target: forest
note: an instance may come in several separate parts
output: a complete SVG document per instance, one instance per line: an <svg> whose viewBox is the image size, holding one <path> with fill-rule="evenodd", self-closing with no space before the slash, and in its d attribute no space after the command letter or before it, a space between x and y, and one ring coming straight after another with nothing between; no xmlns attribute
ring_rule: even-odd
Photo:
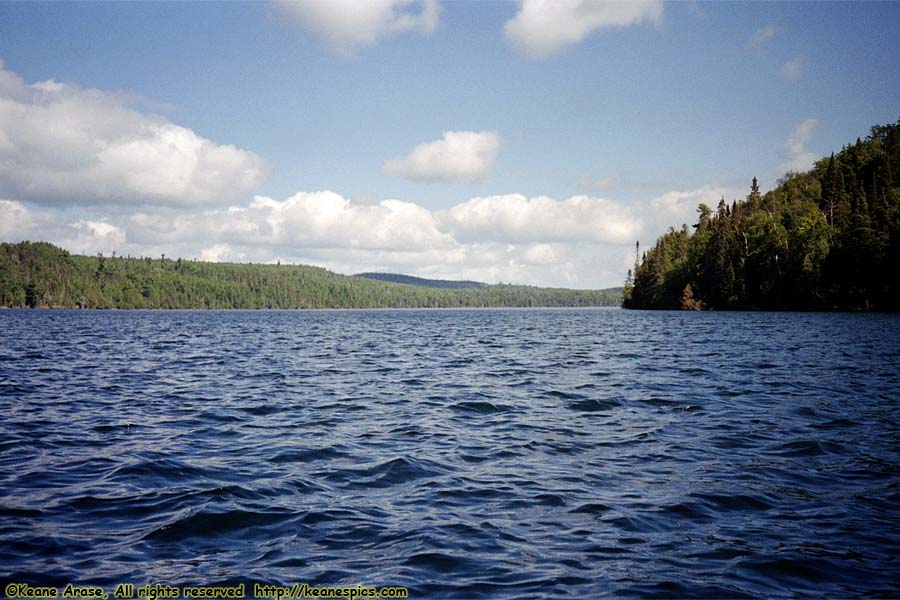
<svg viewBox="0 0 900 600"><path fill-rule="evenodd" d="M774 190L761 194L755 177L745 200L728 203L722 198L715 210L704 204L699 205L697 222L690 229L684 224L679 231L672 228L642 255L637 244L635 269L629 270L623 295L625 309L800 310L897 311L900 307L900 121L893 125L873 126L869 136L817 161L809 172L786 174Z"/></svg>
<svg viewBox="0 0 900 600"><path fill-rule="evenodd" d="M474 288L448 289L381 281L337 274L321 268L297 265L212 263L180 259L72 255L65 250L45 242L0 243L0 307L60 308L175 309L416 308L463 307L551 307L616 306L621 303L622 289L575 290L501 284Z"/></svg>
<svg viewBox="0 0 900 600"><path fill-rule="evenodd" d="M475 288L482 288L488 286L485 283L467 280L439 280L422 278L406 275L390 273L372 272L354 274L354 276L376 280L430 287L452 289Z"/></svg>

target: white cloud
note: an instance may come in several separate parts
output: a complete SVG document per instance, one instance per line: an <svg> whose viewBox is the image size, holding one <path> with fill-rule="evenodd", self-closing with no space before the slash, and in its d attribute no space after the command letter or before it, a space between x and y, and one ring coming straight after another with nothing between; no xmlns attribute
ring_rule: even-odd
<svg viewBox="0 0 900 600"><path fill-rule="evenodd" d="M86 240L91 240L91 244L98 244L108 248L114 249L118 247L122 247L126 242L126 234L124 230L105 221L94 221L83 219L80 220L71 225L73 229L78 232L79 239Z"/></svg>
<svg viewBox="0 0 900 600"><path fill-rule="evenodd" d="M775 23L770 23L754 32L748 42L748 47L757 49L762 47L776 35L781 30Z"/></svg>
<svg viewBox="0 0 900 600"><path fill-rule="evenodd" d="M524 254L524 260L533 265L552 265L560 263L569 253L565 245L561 244L551 244L539 243L526 247Z"/></svg>
<svg viewBox="0 0 900 600"><path fill-rule="evenodd" d="M211 211L188 218L162 214L138 214L127 223L136 254L199 257L203 260L243 262L249 261L311 264L348 274L369 271L390 271L432 278L469 279L493 283L510 282L569 287L597 287L600 274L596 267L597 252L593 243L573 252L573 244L543 243L511 243L476 239L461 241L437 228L433 213L413 203L388 200L373 206L359 206L333 192L300 193L282 202L258 196L248 207ZM617 285L619 274L614 274L609 285Z"/></svg>
<svg viewBox="0 0 900 600"><path fill-rule="evenodd" d="M441 139L417 145L406 157L386 161L383 166L383 173L390 175L399 176L417 181L434 182L460 182L469 183L483 180L492 169L499 154L502 139L496 132L444 131Z"/></svg>
<svg viewBox="0 0 900 600"><path fill-rule="evenodd" d="M821 157L818 154L807 152L805 148L818 122L814 117L806 120L793 129L786 140L784 145L786 160L778 167L780 172L801 172L810 169L815 161Z"/></svg>
<svg viewBox="0 0 900 600"><path fill-rule="evenodd" d="M301 250L346 251L416 256L433 251L451 258L467 248L487 244L510 245L523 248L522 260L531 264L547 264L565 256L564 243L614 244L632 242L641 229L642 221L630 208L606 199L576 196L560 202L547 197L528 198L517 194L472 199L444 211L431 211L417 204L398 200L386 200L374 205L360 205L332 191L298 193L283 201L258 196L247 206L205 212L191 216L162 213L138 213L128 220L129 240L146 245L176 244L202 240L204 250L210 258L227 254L227 249L242 246Z"/></svg>
<svg viewBox="0 0 900 600"><path fill-rule="evenodd" d="M49 241L73 252L91 255L100 252L109 254L124 247L126 243L126 231L121 228L103 220L80 219L74 222L69 222L51 213L33 211L20 202L0 199L0 241L12 242L27 241Z"/></svg>
<svg viewBox="0 0 900 600"><path fill-rule="evenodd" d="M199 259L206 262L239 262L245 259L245 254L236 251L228 244L221 243L203 248L200 252Z"/></svg>
<svg viewBox="0 0 900 600"><path fill-rule="evenodd" d="M0 67L0 194L27 201L56 205L81 204L140 204L189 205L213 203L237 193L252 189L261 183L266 169L262 159L250 152L228 145L219 145L159 116L143 114L127 107L130 96L49 81L28 85L17 75Z"/></svg>
<svg viewBox="0 0 900 600"><path fill-rule="evenodd" d="M370 251L359 249L347 249L305 254L298 262L313 263L341 273L354 273L370 271L385 271L439 279L465 279L490 283L500 282L563 287L594 288L604 286L600 281L610 281L609 285L619 285L624 276L617 268L607 280L602 279L603 271L598 265L598 257L604 251L593 245L558 253L555 258L535 256L542 253L541 249L534 251L534 246L486 242L460 245L451 249L416 252L395 251Z"/></svg>
<svg viewBox="0 0 900 600"><path fill-rule="evenodd" d="M520 7L515 16L504 24L504 34L507 40L528 56L539 58L550 56L565 46L579 43L588 35L603 28L626 27L639 24L645 21L660 25L663 13L663 4L661 0L600 1L594 0L520 0Z"/></svg>
<svg viewBox="0 0 900 600"><path fill-rule="evenodd" d="M624 243L633 239L640 229L641 221L630 209L609 200L585 196L573 196L563 202L544 196L529 199L519 193L501 196L477 197L436 214L440 226L460 240L487 240L514 243L581 241L600 243Z"/></svg>
<svg viewBox="0 0 900 600"><path fill-rule="evenodd" d="M281 202L259 195L246 207L234 207L191 216L141 213L131 217L131 224L136 230L136 240L144 243L155 244L203 239L209 246L210 257L223 254L215 244L323 249L352 248L413 251L451 247L454 243L450 236L438 230L432 214L417 204L395 200L385 200L376 205L359 205L333 191L300 192Z"/></svg>
<svg viewBox="0 0 900 600"><path fill-rule="evenodd" d="M0 240L5 241L22 241L30 239L31 232L35 230L40 223L35 223L36 219L24 205L18 202L9 200L0 200Z"/></svg>
<svg viewBox="0 0 900 600"><path fill-rule="evenodd" d="M803 60L800 56L784 63L781 68L781 76L787 81L792 82L797 81L800 77L803 64Z"/></svg>
<svg viewBox="0 0 900 600"><path fill-rule="evenodd" d="M164 208L145 209L130 215L126 212L110 218L98 213L102 208L85 209L73 223L49 210L31 210L20 202L0 201L0 240L48 240L74 252L92 254L96 252L154 256L163 255L217 261L289 262L318 265L345 273L385 270L429 277L587 288L620 284L618 243L632 244L642 223L631 208L608 200L580 196L559 201L544 197L530 199L517 195L477 198L443 211L431 211L415 203L396 200L367 203L356 202L331 191L301 192L281 201L259 195L245 206L189 212ZM614 257L612 263L602 258L608 254Z"/></svg>
<svg viewBox="0 0 900 600"><path fill-rule="evenodd" d="M806 120L793 129L790 134L785 143L785 150L790 155L796 155L802 153L811 136L813 131L818 123L817 119L811 118Z"/></svg>
<svg viewBox="0 0 900 600"><path fill-rule="evenodd" d="M650 243L655 242L656 237L671 227L679 229L682 224L692 225L698 221L697 208L702 202L714 210L723 197L729 203L738 196L734 191L720 186L708 185L697 189L688 191L670 191L654 198L650 201L648 215L643 239Z"/></svg>
<svg viewBox="0 0 900 600"><path fill-rule="evenodd" d="M383 38L399 33L412 32L428 36L438 25L440 8L436 0L423 0L416 2L409 0L288 0L275 1L276 11L289 21L303 27L331 49L345 56L351 56L357 47L373 45Z"/></svg>
<svg viewBox="0 0 900 600"><path fill-rule="evenodd" d="M728 190L710 185L692 191L670 191L643 203L627 204L601 198L577 195L560 201L544 196L530 198L517 194L474 198L445 210L434 211L412 202L390 199L377 202L358 202L331 191L300 192L281 201L260 195L244 205L207 210L146 207L139 212L109 211L108 207L83 207L72 219L46 207L30 208L24 203L0 200L0 240L13 242L27 239L50 241L73 252L196 258L211 261L314 264L345 274L367 271L389 271L426 277L583 288L594 288L620 285L633 260L633 244L637 238L647 247L670 226L696 222L696 205L703 201L714 208L720 197L732 198Z"/></svg>

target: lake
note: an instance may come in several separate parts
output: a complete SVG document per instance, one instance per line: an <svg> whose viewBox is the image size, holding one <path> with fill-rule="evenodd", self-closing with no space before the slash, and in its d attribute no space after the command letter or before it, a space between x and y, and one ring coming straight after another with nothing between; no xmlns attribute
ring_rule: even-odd
<svg viewBox="0 0 900 600"><path fill-rule="evenodd" d="M529 310L189 311L0 311L0 580L38 585L93 584L111 588L120 582L190 585L278 584L406 586L411 598L900 596L900 314L637 312L609 309Z"/></svg>

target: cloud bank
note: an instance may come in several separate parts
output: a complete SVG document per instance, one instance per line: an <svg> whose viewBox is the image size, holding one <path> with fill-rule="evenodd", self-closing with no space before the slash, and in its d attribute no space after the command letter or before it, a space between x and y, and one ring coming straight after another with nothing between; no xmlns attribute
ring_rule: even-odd
<svg viewBox="0 0 900 600"><path fill-rule="evenodd" d="M50 205L89 204L154 204L181 206L212 204L255 188L265 178L266 166L259 156L231 145L220 145L159 116L140 113L128 107L130 96L49 81L29 85L0 64L0 196Z"/></svg>
<svg viewBox="0 0 900 600"><path fill-rule="evenodd" d="M442 139L419 144L405 157L385 161L382 169L385 174L403 177L414 181L470 183L483 180L493 168L499 154L502 139L496 132L444 131Z"/></svg>
<svg viewBox="0 0 900 600"><path fill-rule="evenodd" d="M417 204L396 200L385 200L376 205L358 205L334 191L299 192L283 201L259 195L246 207L232 207L226 210L209 211L193 216L145 213L135 214L130 220L137 241L148 244L168 242L186 242L200 238L206 243L224 243L254 246L331 249L342 248L360 248L370 250L418 250L448 248L454 241L445 233L438 230L431 213Z"/></svg>
<svg viewBox="0 0 900 600"><path fill-rule="evenodd" d="M528 198L519 193L499 196L477 197L436 214L441 227L461 240L487 240L512 243L565 242L583 242L621 244L634 239L640 232L641 220L627 207L605 199L585 196L573 196L561 202L545 196Z"/></svg>
<svg viewBox="0 0 900 600"><path fill-rule="evenodd" d="M590 34L605 28L626 27L647 22L658 25L662 22L663 4L661 0L600 1L594 0L521 0L519 10L513 18L505 23L503 31L508 42L528 56L534 58L544 58L554 54L566 46L577 44Z"/></svg>
<svg viewBox="0 0 900 600"><path fill-rule="evenodd" d="M620 284L623 274L633 261L633 245L636 238L649 245L670 226L695 222L698 202L714 206L722 196L731 197L726 189L708 186L697 190L667 192L645 203L628 204L597 197L578 195L559 200L544 196L512 194L473 198L444 210L430 210L414 202L390 199L373 204L358 203L333 191L300 192L282 200L258 195L246 205L200 210L148 207L130 212L103 213L103 207L84 208L76 218L13 200L0 200L0 240L14 242L28 239L49 241L77 253L106 253L181 257L217 261L291 262L322 266L343 273L384 270L438 278L465 278L495 283L499 281L569 287L603 287Z"/></svg>
<svg viewBox="0 0 900 600"><path fill-rule="evenodd" d="M358 47L374 45L381 40L390 36L408 32L428 35L436 28L439 18L440 8L436 0L423 0L415 2L410 0L280 0L275 2L276 12L288 22L300 26L309 32L324 45L343 56L351 56Z"/></svg>
<svg viewBox="0 0 900 600"><path fill-rule="evenodd" d="M76 253L93 254L100 252L108 254L125 249L127 245L126 232L124 228L114 225L103 219L94 220L86 219L65 220L51 213L31 210L22 203L9 200L0 200L0 241L16 242L25 240L38 241L48 241Z"/></svg>
<svg viewBox="0 0 900 600"><path fill-rule="evenodd" d="M283 201L258 195L248 206L209 211L194 215L142 212L129 217L130 240L149 245L201 239L208 243L226 243L253 246L304 248L381 250L411 252L454 249L467 244L496 243L525 245L565 242L574 243L627 244L641 234L642 220L629 207L604 199L577 195L561 202L545 196L528 198L520 194L474 198L445 210L431 211L415 203L392 199L384 200L376 205L362 205L331 191L299 192Z"/></svg>

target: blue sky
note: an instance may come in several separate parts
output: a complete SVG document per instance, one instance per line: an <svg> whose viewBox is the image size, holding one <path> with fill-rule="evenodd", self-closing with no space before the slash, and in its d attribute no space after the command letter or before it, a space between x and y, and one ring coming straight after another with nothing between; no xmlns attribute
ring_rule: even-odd
<svg viewBox="0 0 900 600"><path fill-rule="evenodd" d="M0 58L6 83L0 82L0 166L0 240L48 239L77 252L186 256L215 260L304 262L343 271L384 270L429 276L579 287L620 285L638 237L647 246L668 227L691 219L697 203L744 197L754 175L769 189L788 168L799 169L867 133L870 126L900 118L900 3L625 3L555 2L542 12L536 2L380 2L365 5L337 3L0 3Z"/></svg>

